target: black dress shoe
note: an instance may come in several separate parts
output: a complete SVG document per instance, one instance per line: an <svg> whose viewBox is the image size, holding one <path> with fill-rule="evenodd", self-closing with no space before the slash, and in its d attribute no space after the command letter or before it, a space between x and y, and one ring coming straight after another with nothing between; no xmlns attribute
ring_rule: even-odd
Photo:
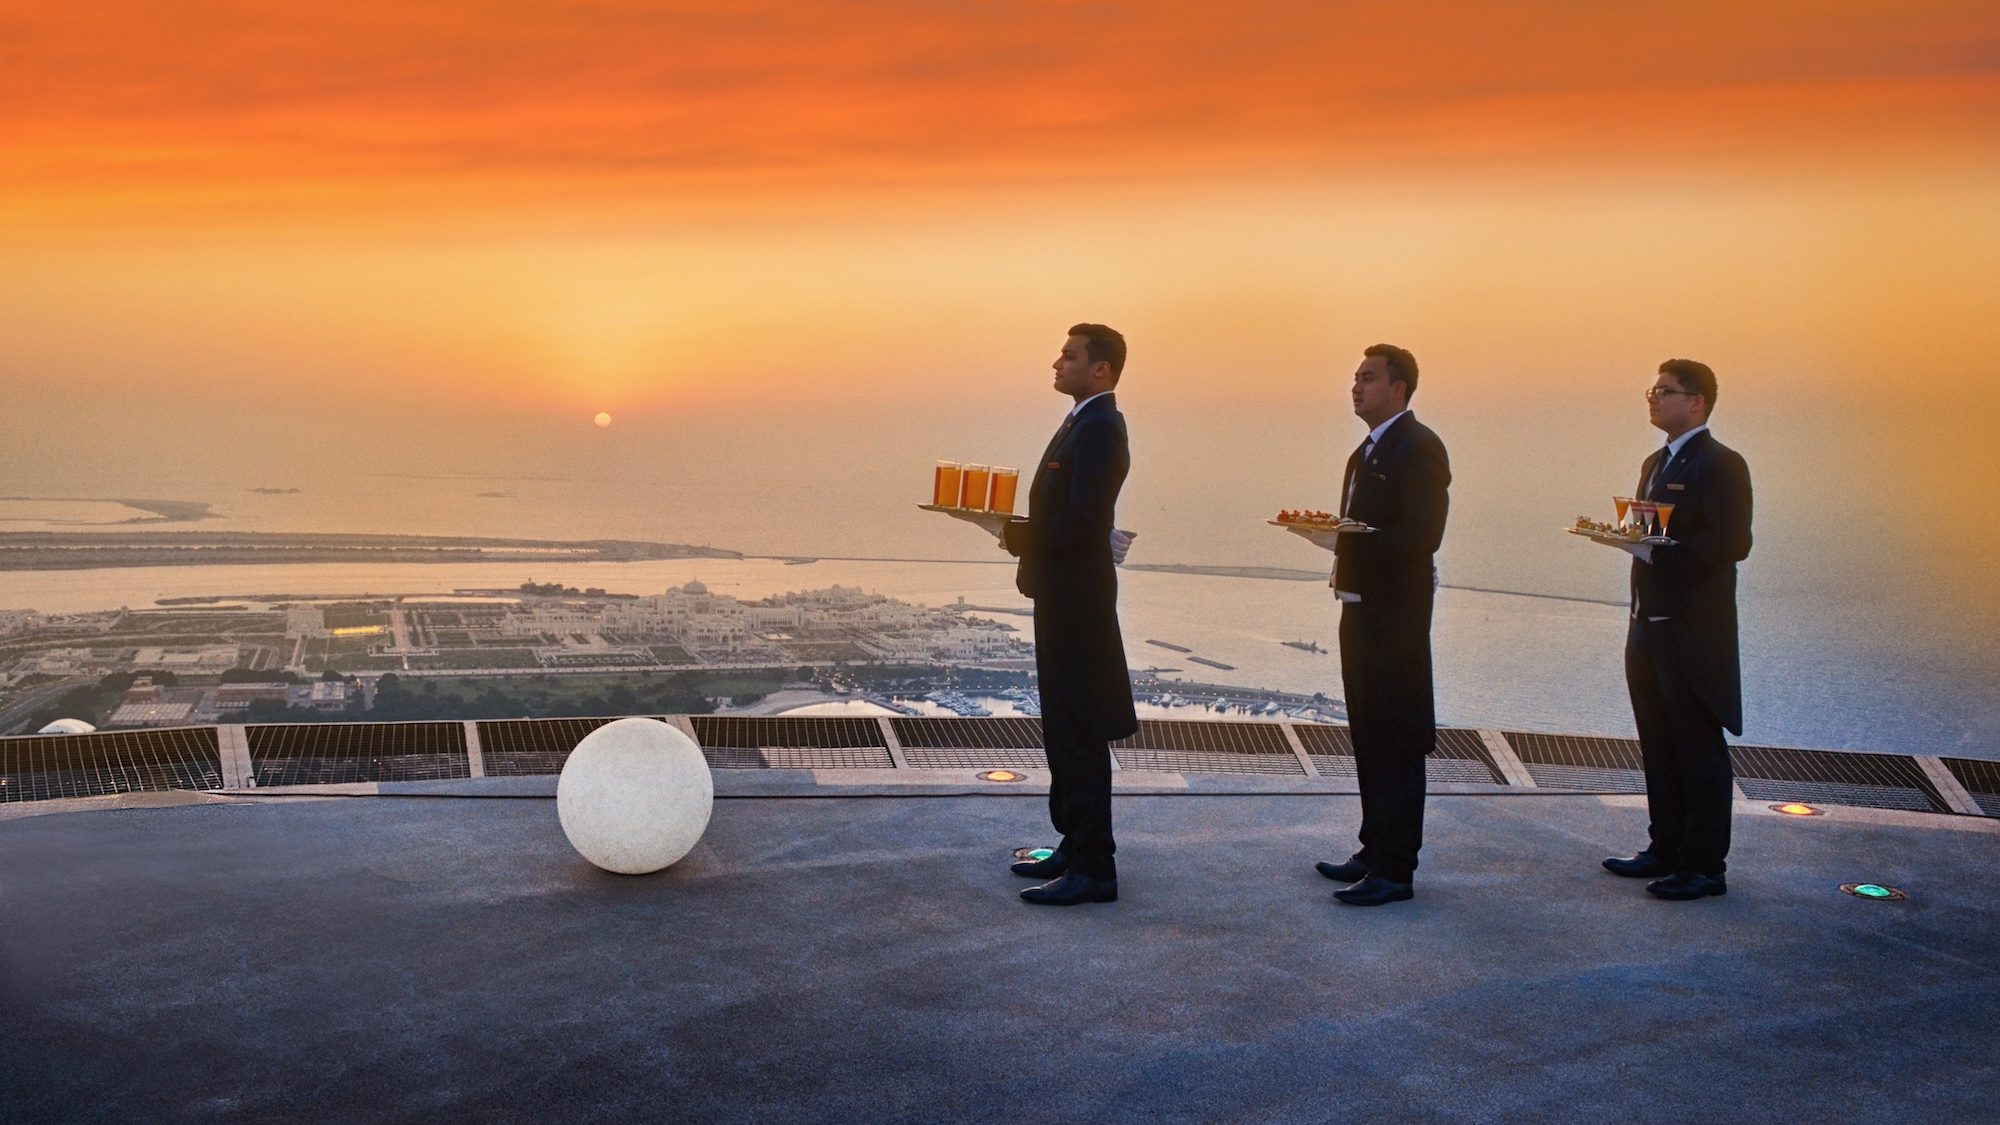
<svg viewBox="0 0 2000 1125"><path fill-rule="evenodd" d="M1727 893L1726 882L1722 875L1706 875L1689 872L1677 872L1667 878L1654 881L1645 886L1647 891L1661 898L1676 901L1683 901L1712 896L1721 896Z"/></svg>
<svg viewBox="0 0 2000 1125"><path fill-rule="evenodd" d="M1037 860L1019 860L1010 865L1010 871L1016 875L1044 880L1053 879L1066 873L1069 867L1068 855L1058 849L1045 859Z"/></svg>
<svg viewBox="0 0 2000 1125"><path fill-rule="evenodd" d="M1673 874L1675 866L1659 859L1648 849L1641 851L1629 858L1606 858L1601 866L1616 875L1637 878L1656 878Z"/></svg>
<svg viewBox="0 0 2000 1125"><path fill-rule="evenodd" d="M1359 906L1374 906L1413 898L1413 884L1393 882L1372 873L1356 884L1334 893L1335 899L1344 904Z"/></svg>
<svg viewBox="0 0 2000 1125"><path fill-rule="evenodd" d="M1117 900L1117 882L1115 878L1102 880L1093 879L1079 872L1070 871L1051 882L1024 890L1020 894L1021 899L1031 904L1066 906L1090 902L1112 902Z"/></svg>
<svg viewBox="0 0 2000 1125"><path fill-rule="evenodd" d="M1368 866L1357 858L1352 858L1340 864L1335 864L1325 861L1316 861L1315 870L1324 877L1340 882L1350 884L1362 881L1370 874Z"/></svg>

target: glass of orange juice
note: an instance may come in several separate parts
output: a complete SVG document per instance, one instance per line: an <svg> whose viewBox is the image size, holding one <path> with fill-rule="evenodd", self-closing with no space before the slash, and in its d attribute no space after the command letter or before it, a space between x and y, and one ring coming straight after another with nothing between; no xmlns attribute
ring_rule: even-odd
<svg viewBox="0 0 2000 1125"><path fill-rule="evenodd" d="M989 510L1006 515L1012 513L1017 491L1019 471L1015 468L995 466L991 471L990 496Z"/></svg>
<svg viewBox="0 0 2000 1125"><path fill-rule="evenodd" d="M1663 537L1667 536L1671 516L1675 508L1675 504L1664 502L1655 502L1654 507L1659 527L1659 534Z"/></svg>
<svg viewBox="0 0 2000 1125"><path fill-rule="evenodd" d="M1618 525L1622 527L1626 522L1629 509L1634 498L1622 496L1613 496Z"/></svg>
<svg viewBox="0 0 2000 1125"><path fill-rule="evenodd" d="M960 487L961 467L959 462L940 460L936 462L934 482L934 494L933 505L941 507L956 507L960 498Z"/></svg>
<svg viewBox="0 0 2000 1125"><path fill-rule="evenodd" d="M982 464L965 464L962 469L960 507L968 510L981 511L986 509L988 501L989 475L989 466Z"/></svg>

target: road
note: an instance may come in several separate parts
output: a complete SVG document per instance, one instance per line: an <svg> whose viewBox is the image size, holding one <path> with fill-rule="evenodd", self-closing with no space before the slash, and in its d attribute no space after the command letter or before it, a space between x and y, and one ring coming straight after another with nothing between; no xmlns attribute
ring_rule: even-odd
<svg viewBox="0 0 2000 1125"><path fill-rule="evenodd" d="M87 686L94 682L94 677L76 677L30 688L16 698L0 707L0 733L17 733L13 729L36 711L51 704L64 693L76 687Z"/></svg>

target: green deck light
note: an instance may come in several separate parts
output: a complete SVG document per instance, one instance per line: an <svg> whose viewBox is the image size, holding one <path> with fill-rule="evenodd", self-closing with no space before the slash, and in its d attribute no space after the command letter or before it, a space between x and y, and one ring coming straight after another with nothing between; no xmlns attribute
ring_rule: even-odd
<svg viewBox="0 0 2000 1125"><path fill-rule="evenodd" d="M1024 847L1015 849L1013 855L1016 860L1036 862L1050 858L1054 853L1053 849L1042 847Z"/></svg>
<svg viewBox="0 0 2000 1125"><path fill-rule="evenodd" d="M1904 892L1896 888L1872 883L1845 883L1840 888L1843 892L1855 897L1880 901L1905 901L1907 897Z"/></svg>

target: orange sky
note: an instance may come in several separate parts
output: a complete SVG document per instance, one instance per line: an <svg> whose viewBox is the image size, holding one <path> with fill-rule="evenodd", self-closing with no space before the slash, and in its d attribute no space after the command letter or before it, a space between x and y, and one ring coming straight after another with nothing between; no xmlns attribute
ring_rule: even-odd
<svg viewBox="0 0 2000 1125"><path fill-rule="evenodd" d="M1184 179L1260 182L1357 166L1473 176L1544 163L1590 166L1849 158L1919 160L1991 146L2000 120L2000 9L1983 2L1713 4L1240 2L1236 3L633 3L347 3L321 5L0 2L0 213L11 236L173 224L477 218L612 204L662 216L813 209L833 199L907 202L941 192L1000 193L1084 182L1142 185Z"/></svg>
<svg viewBox="0 0 2000 1125"><path fill-rule="evenodd" d="M1666 354L1696 354L1736 381L1731 405L1867 403L1915 435L1940 397L1970 421L1943 450L1911 439L1895 465L1952 466L1957 452L2000 449L1991 356L2000 353L2000 9L1989 2L1607 3L1081 3L631 3L0 3L0 385L14 449L31 449L41 420L244 417L323 441L393 416L580 420L607 408L625 425L784 403L855 414L923 394L1038 419L1052 331L1086 317L1127 330L1149 411L1207 422L1223 398L1251 430L1275 414L1319 417L1360 345L1391 338L1425 356L1431 409L1498 410L1556 390L1623 396ZM1915 367L1924 393L1877 394L1885 374ZM301 412L300 387L341 391Z"/></svg>

